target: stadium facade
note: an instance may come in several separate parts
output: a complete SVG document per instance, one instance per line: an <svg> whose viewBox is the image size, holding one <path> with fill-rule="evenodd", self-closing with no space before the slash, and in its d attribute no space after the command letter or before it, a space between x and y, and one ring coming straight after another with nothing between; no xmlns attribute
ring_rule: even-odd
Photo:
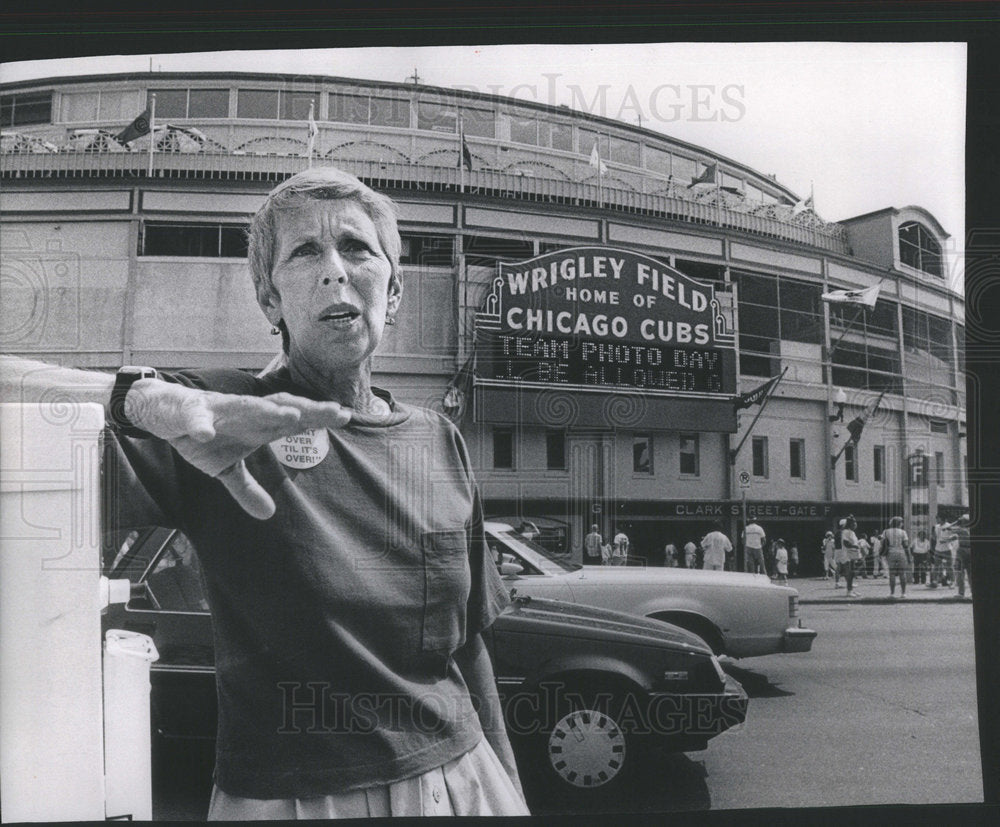
<svg viewBox="0 0 1000 827"><path fill-rule="evenodd" d="M952 518L967 508L963 296L949 287L948 233L920 206L891 207L837 222L820 219L808 199L742 163L641 127L557 106L409 83L245 73L154 73L51 78L1 87L2 350L87 368L226 366L258 371L273 357L277 344L255 303L245 256L246 222L273 184L311 164L339 166L388 194L399 204L405 292L399 323L388 331L375 361L376 382L407 401L444 411L458 422L468 441L488 515L534 522L579 558L583 535L592 523L629 534L638 555L654 558L665 542L699 537L716 519L733 535L746 512L757 516L771 536L796 542L807 565L832 520L851 511L868 531L900 513L911 531L930 525L939 508ZM143 111L153 130L125 144L114 139ZM737 400L781 375L764 407Z"/></svg>

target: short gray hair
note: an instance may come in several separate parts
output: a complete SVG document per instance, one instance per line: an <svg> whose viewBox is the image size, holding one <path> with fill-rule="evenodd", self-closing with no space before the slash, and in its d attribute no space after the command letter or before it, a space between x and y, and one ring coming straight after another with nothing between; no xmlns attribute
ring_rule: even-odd
<svg viewBox="0 0 1000 827"><path fill-rule="evenodd" d="M396 206L388 197L371 189L354 176L334 167L317 167L304 170L290 177L271 190L262 206L251 220L248 236L248 260L258 300L261 304L274 290L271 278L277 244L276 234L277 212L282 209L299 207L308 200L353 200L361 206L374 224L378 240L391 266L391 279L400 280L399 261L402 246L398 228Z"/></svg>

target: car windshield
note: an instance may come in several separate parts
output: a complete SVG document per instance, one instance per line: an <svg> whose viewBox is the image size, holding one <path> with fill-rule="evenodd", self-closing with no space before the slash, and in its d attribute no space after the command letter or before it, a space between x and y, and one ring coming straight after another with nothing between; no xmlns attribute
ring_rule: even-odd
<svg viewBox="0 0 1000 827"><path fill-rule="evenodd" d="M510 529L487 529L488 539L492 541L498 541L503 544L508 552L516 555L521 558L532 567L544 573L553 574L575 571L583 567L581 565L560 559L539 545Z"/></svg>

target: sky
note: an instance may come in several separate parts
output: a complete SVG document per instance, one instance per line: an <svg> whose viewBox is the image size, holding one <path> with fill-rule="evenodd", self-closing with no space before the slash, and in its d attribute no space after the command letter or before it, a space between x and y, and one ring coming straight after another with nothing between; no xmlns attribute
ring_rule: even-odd
<svg viewBox="0 0 1000 827"><path fill-rule="evenodd" d="M450 88L462 88L570 107L649 128L722 155L775 178L802 198L813 192L816 213L831 222L889 207L922 206L933 214L948 233L949 284L961 291L964 220L966 47L961 43L737 43L561 44L287 50L108 56L0 63L0 82L105 72L192 71L255 71L329 75L402 82L417 72L421 83Z"/></svg>

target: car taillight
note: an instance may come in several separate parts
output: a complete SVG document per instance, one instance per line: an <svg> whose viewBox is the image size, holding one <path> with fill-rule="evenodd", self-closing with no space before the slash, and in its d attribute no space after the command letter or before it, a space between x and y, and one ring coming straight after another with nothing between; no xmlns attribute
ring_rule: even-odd
<svg viewBox="0 0 1000 827"><path fill-rule="evenodd" d="M798 617L799 613L799 596L796 594L788 597L788 603L789 617L792 618Z"/></svg>

